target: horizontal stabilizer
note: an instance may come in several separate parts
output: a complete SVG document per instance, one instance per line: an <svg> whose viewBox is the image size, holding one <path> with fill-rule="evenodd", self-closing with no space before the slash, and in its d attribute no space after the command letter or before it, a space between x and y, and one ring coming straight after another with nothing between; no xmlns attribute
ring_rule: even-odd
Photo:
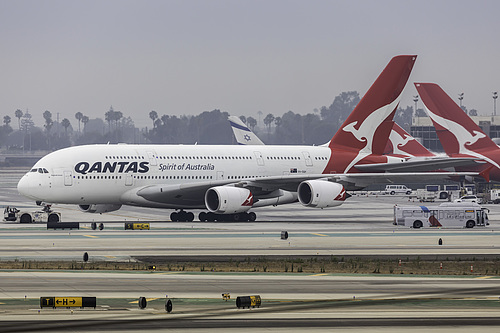
<svg viewBox="0 0 500 333"><path fill-rule="evenodd" d="M471 166L473 165L482 164L475 158L450 158L446 157L444 158L436 158L421 160L411 160L403 162L385 163L372 164L356 165L355 167L359 170L369 172L385 171L396 172L421 172L439 170L455 167Z"/></svg>

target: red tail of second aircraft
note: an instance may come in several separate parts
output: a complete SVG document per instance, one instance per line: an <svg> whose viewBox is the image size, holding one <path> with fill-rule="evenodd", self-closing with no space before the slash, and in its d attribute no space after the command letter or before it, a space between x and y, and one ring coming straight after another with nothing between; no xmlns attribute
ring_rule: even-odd
<svg viewBox="0 0 500 333"><path fill-rule="evenodd" d="M391 133L385 149L384 154L389 154L397 156L406 157L434 157L435 155L426 148L396 123L394 121L393 126Z"/></svg>
<svg viewBox="0 0 500 333"><path fill-rule="evenodd" d="M450 156L461 154L463 155L478 156L470 152L477 152L487 150L498 150L498 147L480 128L441 88L439 85L431 83L414 83L428 114L433 123L441 143L446 153Z"/></svg>

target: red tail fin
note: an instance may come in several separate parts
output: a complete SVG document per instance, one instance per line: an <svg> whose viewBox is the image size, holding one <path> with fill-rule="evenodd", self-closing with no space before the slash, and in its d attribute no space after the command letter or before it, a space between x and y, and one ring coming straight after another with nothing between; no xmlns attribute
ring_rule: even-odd
<svg viewBox="0 0 500 333"><path fill-rule="evenodd" d="M393 127L388 140L386 148L384 152L386 154L390 154L406 156L411 157L419 156L424 157L436 156L428 150L414 138L396 123L394 121Z"/></svg>
<svg viewBox="0 0 500 333"><path fill-rule="evenodd" d="M392 119L399 102L403 89L406 84L416 59L416 55L403 55L392 58L390 62L364 96L332 139L329 145L332 149L350 150L359 151L363 150L365 153L382 154L392 128Z"/></svg>
<svg viewBox="0 0 500 333"><path fill-rule="evenodd" d="M429 83L414 83L428 114L433 123L440 141L445 151L448 155L463 154L470 155L471 151L498 149L498 147L480 128L437 84Z"/></svg>

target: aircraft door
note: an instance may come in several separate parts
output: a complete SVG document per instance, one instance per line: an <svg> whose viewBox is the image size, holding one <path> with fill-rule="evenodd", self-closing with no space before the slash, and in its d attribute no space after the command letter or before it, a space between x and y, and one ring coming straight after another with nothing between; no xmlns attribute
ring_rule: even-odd
<svg viewBox="0 0 500 333"><path fill-rule="evenodd" d="M313 162L309 152L305 151L303 152L302 153L304 157L306 166L313 166Z"/></svg>
<svg viewBox="0 0 500 333"><path fill-rule="evenodd" d="M261 152L257 151L255 151L254 154L256 158L257 164L260 166L264 166L264 160Z"/></svg>
<svg viewBox="0 0 500 333"><path fill-rule="evenodd" d="M64 185L67 186L72 186L72 180L73 180L72 176L72 172L70 171L64 171Z"/></svg>
<svg viewBox="0 0 500 333"><path fill-rule="evenodd" d="M132 174L128 174L126 175L125 184L127 186L132 186L133 184L133 176Z"/></svg>
<svg viewBox="0 0 500 333"><path fill-rule="evenodd" d="M149 160L151 166L155 166L157 165L156 154L154 152L150 151L147 152L147 153Z"/></svg>

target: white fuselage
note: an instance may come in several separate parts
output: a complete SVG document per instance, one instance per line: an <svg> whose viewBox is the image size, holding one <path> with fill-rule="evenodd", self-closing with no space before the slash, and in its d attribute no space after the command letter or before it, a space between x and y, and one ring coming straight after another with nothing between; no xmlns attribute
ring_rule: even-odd
<svg viewBox="0 0 500 333"><path fill-rule="evenodd" d="M51 153L39 160L27 174L23 176L18 185L19 192L32 199L49 203L79 204L122 204L170 208L203 208L203 202L194 199L192 203L159 203L151 202L137 195L137 191L152 185L169 185L181 187L199 183L228 184L247 179L257 179L265 177L298 174L320 174L324 171L332 152L328 147L314 146L258 146L200 145L137 145L119 144L117 145L92 145L71 147ZM296 191L295 187L284 190Z"/></svg>

